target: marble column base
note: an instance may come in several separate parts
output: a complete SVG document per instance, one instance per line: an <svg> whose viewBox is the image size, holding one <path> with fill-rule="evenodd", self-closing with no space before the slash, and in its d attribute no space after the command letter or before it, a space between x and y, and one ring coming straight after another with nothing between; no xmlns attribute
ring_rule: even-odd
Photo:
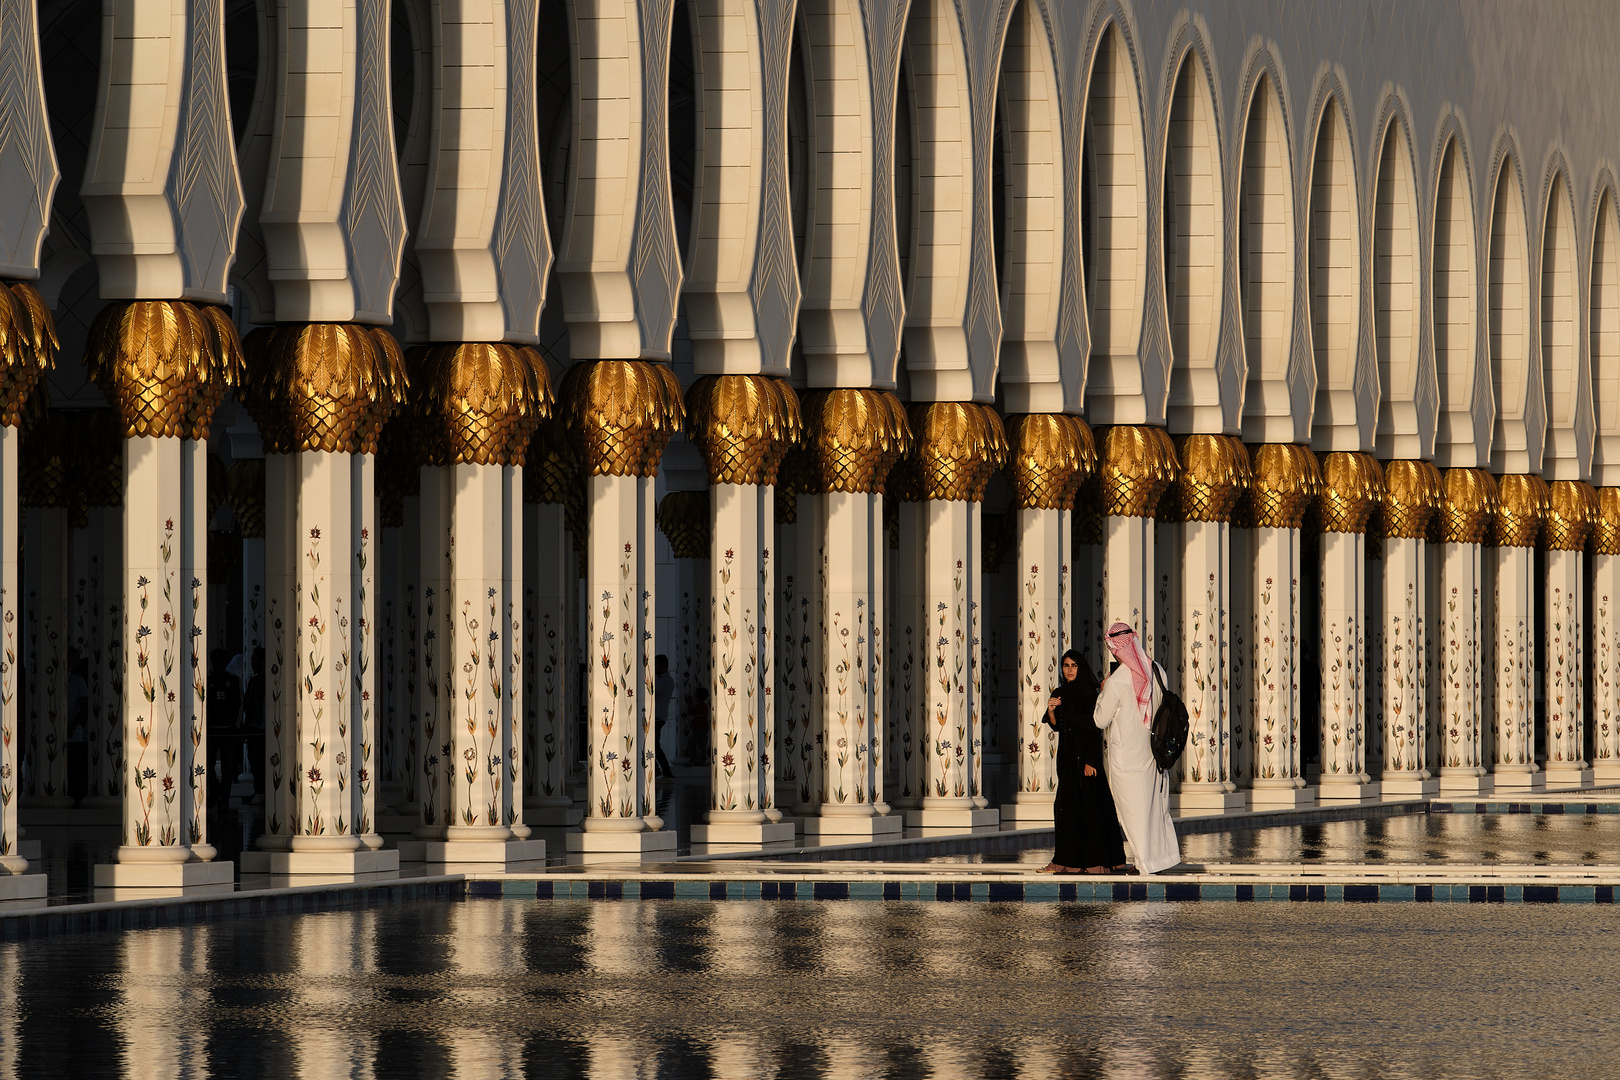
<svg viewBox="0 0 1620 1080"><path fill-rule="evenodd" d="M44 899L47 894L47 874L7 874L0 876L0 902Z"/></svg>
<svg viewBox="0 0 1620 1080"><path fill-rule="evenodd" d="M738 822L696 823L691 826L691 842L695 849L700 845L713 849L715 845L727 845L739 849L755 848L770 844L792 844L796 835L796 829L793 823L785 821L774 823L766 821L756 823Z"/></svg>
<svg viewBox="0 0 1620 1080"><path fill-rule="evenodd" d="M1439 794L1443 797L1475 797L1489 794L1498 786L1494 781L1492 776L1480 774L1471 771L1448 775L1443 772L1440 778L1440 787Z"/></svg>
<svg viewBox="0 0 1620 1080"><path fill-rule="evenodd" d="M1381 801L1382 782L1376 781L1368 782L1344 783L1325 782L1319 785L1317 802L1321 805L1357 805Z"/></svg>
<svg viewBox="0 0 1620 1080"><path fill-rule="evenodd" d="M1298 809L1317 805L1317 787L1308 785L1301 787L1288 786L1266 787L1257 786L1250 791L1250 809L1255 810Z"/></svg>
<svg viewBox="0 0 1620 1080"><path fill-rule="evenodd" d="M602 832L570 831L565 836L566 849L569 854L600 855L614 856L621 860L628 857L645 857L660 858L673 856L676 849L676 836L674 830L644 831L636 832Z"/></svg>
<svg viewBox="0 0 1620 1080"><path fill-rule="evenodd" d="M902 838L905 824L900 815L868 816L825 816L813 814L789 819L796 825L807 844L837 844Z"/></svg>
<svg viewBox="0 0 1620 1080"><path fill-rule="evenodd" d="M999 810L992 808L933 808L925 807L904 811L904 823L907 830L922 830L927 833L953 833L999 831L1001 815Z"/></svg>
<svg viewBox="0 0 1620 1080"><path fill-rule="evenodd" d="M1589 767L1580 768L1560 763L1548 763L1545 773L1547 789L1571 789L1591 786L1594 779L1594 771Z"/></svg>
<svg viewBox="0 0 1620 1080"><path fill-rule="evenodd" d="M1547 787L1547 776L1543 772L1523 767L1503 767L1499 766L1493 776L1495 790L1511 792L1541 792Z"/></svg>
<svg viewBox="0 0 1620 1080"><path fill-rule="evenodd" d="M1435 777L1421 778L1415 773L1384 773L1381 782L1381 799L1385 802L1394 802L1420 800L1437 794L1440 789L1439 779Z"/></svg>
<svg viewBox="0 0 1620 1080"><path fill-rule="evenodd" d="M1180 792L1173 792L1169 800L1172 813L1182 817L1195 817L1219 815L1231 812L1241 812L1249 808L1249 792L1241 790L1225 791L1218 785L1200 785L1181 788Z"/></svg>
<svg viewBox="0 0 1620 1080"><path fill-rule="evenodd" d="M1033 793L1019 792L1016 801L1002 805L999 809L1000 821L1016 827L1034 827L1053 824L1054 818L1054 792L1039 792Z"/></svg>
<svg viewBox="0 0 1620 1080"><path fill-rule="evenodd" d="M466 867L485 872L503 872L544 867L546 847L545 840L528 839L458 840L428 840L403 841L399 844L398 857L401 862L424 863L436 868L443 866Z"/></svg>
<svg viewBox="0 0 1620 1080"><path fill-rule="evenodd" d="M370 876L397 877L401 860L400 852L395 850L372 850L363 848L355 851L246 851L239 857L243 874L265 874L290 877L312 875L345 877L365 875Z"/></svg>
<svg viewBox="0 0 1620 1080"><path fill-rule="evenodd" d="M1620 760L1612 759L1595 762L1592 770L1594 782L1607 784L1614 783L1620 783Z"/></svg>
<svg viewBox="0 0 1620 1080"><path fill-rule="evenodd" d="M96 888L124 888L128 887L169 889L219 885L234 886L235 868L234 863L217 861L203 862L192 861L180 863L116 863L95 865L93 882Z"/></svg>

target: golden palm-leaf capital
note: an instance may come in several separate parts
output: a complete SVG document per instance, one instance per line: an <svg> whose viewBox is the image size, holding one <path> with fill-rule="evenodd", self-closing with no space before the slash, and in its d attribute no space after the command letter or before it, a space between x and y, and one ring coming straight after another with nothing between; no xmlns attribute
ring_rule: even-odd
<svg viewBox="0 0 1620 1080"><path fill-rule="evenodd" d="M710 513L710 494L707 490L670 492L659 502L655 516L657 525L670 544L673 556L678 559L710 559L711 518Z"/></svg>
<svg viewBox="0 0 1620 1080"><path fill-rule="evenodd" d="M1441 510L1441 542L1480 544L1489 542L1500 507L1500 497L1496 478L1484 468L1452 468L1444 471L1444 495Z"/></svg>
<svg viewBox="0 0 1620 1080"><path fill-rule="evenodd" d="M1007 458L1007 440L999 416L986 406L963 402L913 403L908 410L908 421L914 436L913 455L917 463L918 498L951 501L982 501L985 486L993 472Z"/></svg>
<svg viewBox="0 0 1620 1080"><path fill-rule="evenodd" d="M1251 469L1247 450L1239 439L1219 434L1190 434L1177 439L1178 460L1181 466L1179 479L1174 488L1178 498L1179 520L1194 522L1228 522L1239 498L1249 487ZM1161 511L1169 499L1168 495L1160 501Z"/></svg>
<svg viewBox="0 0 1620 1080"><path fill-rule="evenodd" d="M1026 414L1009 417L1005 427L1009 450L1008 470L1017 506L1027 509L1070 509L1080 484L1095 466L1095 448L1089 445L1089 438L1082 440L1081 431L1089 432L1077 418L1061 414Z"/></svg>
<svg viewBox="0 0 1620 1080"><path fill-rule="evenodd" d="M1496 545L1502 547L1536 547L1543 522L1550 510L1551 491L1544 479L1537 474L1507 474L1496 479L1499 497L1495 512L1493 539Z"/></svg>
<svg viewBox="0 0 1620 1080"><path fill-rule="evenodd" d="M1620 487L1603 487L1596 490L1597 504L1592 523L1591 541L1594 555L1620 555Z"/></svg>
<svg viewBox="0 0 1620 1080"><path fill-rule="evenodd" d="M675 375L666 365L642 360L598 360L575 363L565 374L561 388L562 412L566 428L581 442L582 466L587 476L654 476L663 451L684 420L684 409Z"/></svg>
<svg viewBox="0 0 1620 1080"><path fill-rule="evenodd" d="M1247 497L1240 502L1240 512L1245 523L1257 528L1299 528L1305 515L1322 491L1322 477L1316 456L1307 447L1288 444L1265 444L1250 447L1251 481Z"/></svg>
<svg viewBox="0 0 1620 1080"><path fill-rule="evenodd" d="M891 468L912 445L910 428L903 405L891 393L868 388L842 388L810 391L801 400L808 468L804 480L806 492L882 493Z"/></svg>
<svg viewBox="0 0 1620 1080"><path fill-rule="evenodd" d="M801 425L797 397L783 380L757 375L712 375L699 378L685 394L687 436L705 456L711 484L773 484L785 454L799 440Z"/></svg>
<svg viewBox="0 0 1620 1080"><path fill-rule="evenodd" d="M1383 533L1387 538L1424 539L1430 535L1432 518L1444 512L1445 490L1438 471L1428 462L1412 460L1398 460L1384 463L1385 489L1383 512Z"/></svg>
<svg viewBox="0 0 1620 1080"><path fill-rule="evenodd" d="M214 404L224 394L219 384L228 378L229 359L214 356L220 331L215 321L192 305L181 301L114 302L103 309L91 328L85 353L90 376L101 386L121 415L127 437L190 437L206 429Z"/></svg>
<svg viewBox="0 0 1620 1080"><path fill-rule="evenodd" d="M1548 549L1555 551L1581 551L1585 549L1592 523L1598 512L1598 498L1595 490L1588 482L1560 480L1550 483L1548 511L1543 524L1544 539Z"/></svg>
<svg viewBox="0 0 1620 1080"><path fill-rule="evenodd" d="M1384 473L1377 460L1370 454L1355 452L1330 452L1319 456L1322 479L1321 506L1322 528L1323 532L1360 534L1365 532L1369 518L1383 500L1385 489Z"/></svg>
<svg viewBox="0 0 1620 1080"><path fill-rule="evenodd" d="M1160 498L1180 474L1172 442L1163 430L1143 425L1121 425L1106 429L1102 437L1102 450L1099 470L1105 511L1108 516L1125 517L1152 517Z"/></svg>

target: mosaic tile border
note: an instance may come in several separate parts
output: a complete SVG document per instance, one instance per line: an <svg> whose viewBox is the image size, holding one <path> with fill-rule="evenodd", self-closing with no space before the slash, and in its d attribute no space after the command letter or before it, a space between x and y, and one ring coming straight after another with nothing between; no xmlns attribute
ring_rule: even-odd
<svg viewBox="0 0 1620 1080"><path fill-rule="evenodd" d="M468 899L713 900L813 900L1039 902L1181 902L1204 901L1251 902L1436 903L1615 904L1615 885L1502 885L1459 883L1415 884L1377 883L1310 884L1292 883L1221 883L1165 881L1121 882L915 881L607 880L557 879L504 881L472 880L465 886Z"/></svg>
<svg viewBox="0 0 1620 1080"><path fill-rule="evenodd" d="M1516 802L1438 802L1430 804L1429 813L1535 815L1539 816L1578 815L1620 815L1620 802L1594 803L1552 802L1522 803Z"/></svg>
<svg viewBox="0 0 1620 1080"><path fill-rule="evenodd" d="M286 890L135 902L119 902L0 913L0 941L19 941L90 932L190 926L225 920L338 911L433 900L460 900L466 895L466 883L461 877L445 877L432 880Z"/></svg>

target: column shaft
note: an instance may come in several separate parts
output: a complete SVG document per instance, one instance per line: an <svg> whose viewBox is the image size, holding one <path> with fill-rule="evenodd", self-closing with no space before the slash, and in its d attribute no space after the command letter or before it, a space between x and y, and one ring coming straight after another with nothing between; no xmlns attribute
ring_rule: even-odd
<svg viewBox="0 0 1620 1080"><path fill-rule="evenodd" d="M1018 790L1013 803L1002 807L1003 819L1019 821L1051 821L1057 784L1057 734L1046 722L1048 700L1061 680L1060 661L1070 642L1069 577L1067 557L1071 543L1070 511L1015 508L1018 532L1017 558L1018 720L1018 738L1013 747L1018 763Z"/></svg>

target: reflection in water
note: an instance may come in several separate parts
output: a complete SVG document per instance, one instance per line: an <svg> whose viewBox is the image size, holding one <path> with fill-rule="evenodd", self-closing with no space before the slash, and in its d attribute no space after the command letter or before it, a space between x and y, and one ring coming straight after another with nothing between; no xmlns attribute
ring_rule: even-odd
<svg viewBox="0 0 1620 1080"><path fill-rule="evenodd" d="M1616 931L1614 910L1597 906L881 903L877 902L618 902L473 900L0 944L0 1079L64 1075L146 1078L647 1077L842 1078L1473 1077L1606 1075L1613 1041L1599 990L1609 982L1609 950L1594 946Z"/></svg>
<svg viewBox="0 0 1620 1080"><path fill-rule="evenodd" d="M1303 863L1499 865L1558 864L1620 865L1620 815L1416 814L1391 817L1354 820L1184 836L1181 841L1184 860L1196 863Z"/></svg>

